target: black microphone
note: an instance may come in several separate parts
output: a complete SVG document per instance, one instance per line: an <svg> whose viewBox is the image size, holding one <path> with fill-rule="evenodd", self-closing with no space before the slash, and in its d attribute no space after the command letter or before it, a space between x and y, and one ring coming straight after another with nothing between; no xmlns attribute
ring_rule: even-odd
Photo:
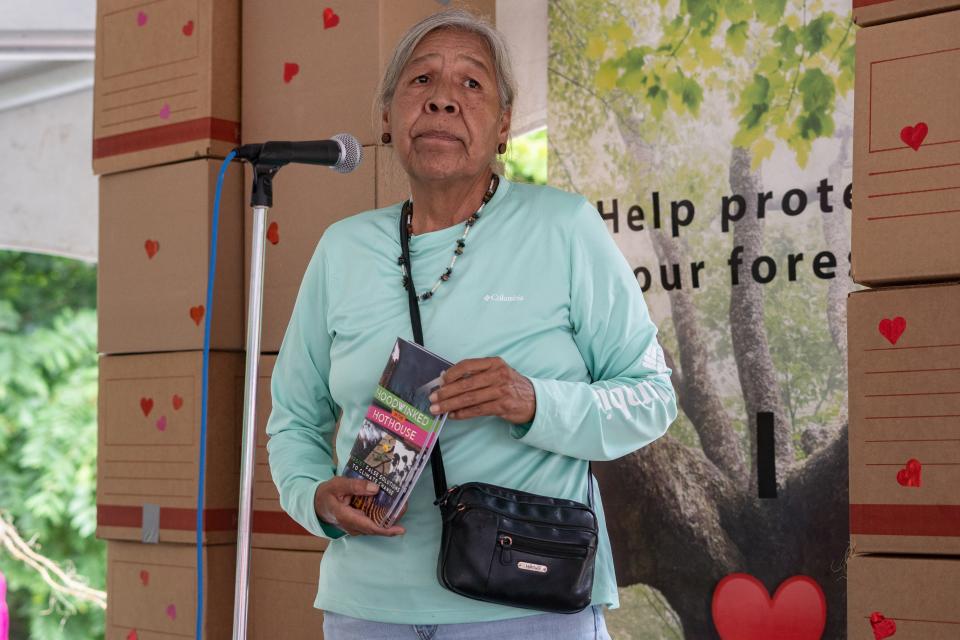
<svg viewBox="0 0 960 640"><path fill-rule="evenodd" d="M286 141L271 141L260 143L242 145L236 149L238 158L256 165L269 166L278 168L289 163L298 163L328 166L335 171L342 173L349 173L358 167L362 160L362 147L354 136L342 132L334 136L329 140L303 141L296 142Z"/></svg>

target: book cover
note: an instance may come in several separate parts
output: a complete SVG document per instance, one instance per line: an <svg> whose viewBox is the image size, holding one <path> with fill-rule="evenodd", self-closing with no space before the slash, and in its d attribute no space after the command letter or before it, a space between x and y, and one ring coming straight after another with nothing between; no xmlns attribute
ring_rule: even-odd
<svg viewBox="0 0 960 640"><path fill-rule="evenodd" d="M441 383L441 374L453 364L412 342L398 338L391 352L343 471L344 476L364 479L379 485L380 491L372 496L354 496L350 505L361 510L380 526L390 526L401 511L433 448L447 415L434 416L429 411L430 403L429 396Z"/></svg>

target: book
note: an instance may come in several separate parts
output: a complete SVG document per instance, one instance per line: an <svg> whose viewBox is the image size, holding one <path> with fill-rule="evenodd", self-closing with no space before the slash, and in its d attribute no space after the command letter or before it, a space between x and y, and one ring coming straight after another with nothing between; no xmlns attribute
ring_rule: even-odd
<svg viewBox="0 0 960 640"><path fill-rule="evenodd" d="M442 384L441 374L451 367L452 363L414 343L398 338L392 349L343 471L345 477L362 478L381 487L377 494L370 496L354 496L350 504L364 513L380 526L389 527L396 521L429 459L448 414L435 416L430 413L430 394Z"/></svg>

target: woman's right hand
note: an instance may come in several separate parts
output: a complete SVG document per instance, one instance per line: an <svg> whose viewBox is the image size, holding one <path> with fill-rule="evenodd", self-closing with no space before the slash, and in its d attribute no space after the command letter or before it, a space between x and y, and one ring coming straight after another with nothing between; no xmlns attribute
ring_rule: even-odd
<svg viewBox="0 0 960 640"><path fill-rule="evenodd" d="M318 485L314 498L315 511L320 520L337 527L351 535L380 535L390 537L405 534L405 529L397 524L387 528L379 526L361 511L350 506L352 496L367 496L374 495L380 490L377 485L362 479L337 476Z"/></svg>

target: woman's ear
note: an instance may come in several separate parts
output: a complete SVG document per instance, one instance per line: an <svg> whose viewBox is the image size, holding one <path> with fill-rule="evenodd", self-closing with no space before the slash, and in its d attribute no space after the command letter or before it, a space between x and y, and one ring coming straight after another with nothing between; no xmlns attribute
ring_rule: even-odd
<svg viewBox="0 0 960 640"><path fill-rule="evenodd" d="M512 108L508 108L501 114L499 131L498 132L498 139L505 143L509 137L511 126Z"/></svg>
<svg viewBox="0 0 960 640"><path fill-rule="evenodd" d="M389 122L389 110L385 108L382 112L382 131L385 133L389 133L390 129Z"/></svg>

